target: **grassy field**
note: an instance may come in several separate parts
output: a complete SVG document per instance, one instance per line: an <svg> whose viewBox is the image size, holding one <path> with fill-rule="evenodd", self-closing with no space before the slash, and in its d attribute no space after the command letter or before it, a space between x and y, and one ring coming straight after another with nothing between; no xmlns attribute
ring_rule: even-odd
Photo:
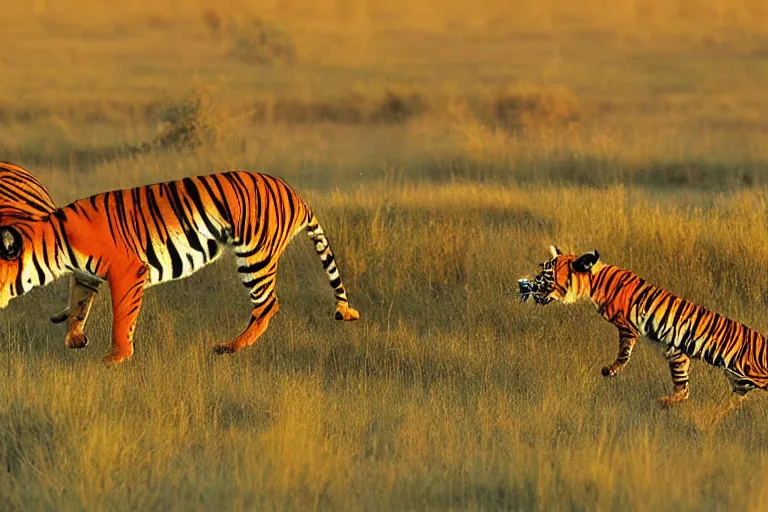
<svg viewBox="0 0 768 512"><path fill-rule="evenodd" d="M114 369L102 366L111 328L109 296L99 295L88 328L91 344L84 352L65 349L62 329L45 320L67 300L64 280L15 300L0 316L0 501L4 510L387 509L763 510L768 502L768 394L755 390L741 408L723 415L731 394L723 373L701 362L693 363L690 401L668 410L654 402L673 387L660 347L641 341L626 371L609 382L599 370L616 357L617 333L587 304L539 308L517 302L516 278L534 275L551 242L578 253L597 248L606 262L630 268L655 283L768 334L768 11L763 1L636 1L623 8L603 0L582 3L514 0L507 2L361 2L131 1L86 0L74 11L65 0L36 0L2 6L10 23L0 33L0 158L28 167L48 186L59 205L101 191L241 167L282 176L309 201L328 233L350 295L364 319L354 324L334 322L332 294L309 243L300 236L282 259L278 289L282 309L258 344L232 357L216 357L211 348L237 334L248 320L250 303L229 257L185 280L147 291L132 360Z"/></svg>

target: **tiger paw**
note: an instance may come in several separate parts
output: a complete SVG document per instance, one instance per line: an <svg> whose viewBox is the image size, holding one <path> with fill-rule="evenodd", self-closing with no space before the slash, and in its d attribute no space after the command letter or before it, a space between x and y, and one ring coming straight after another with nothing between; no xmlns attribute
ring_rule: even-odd
<svg viewBox="0 0 768 512"><path fill-rule="evenodd" d="M687 400L688 396L688 393L677 393L667 396L659 397L657 400L660 404L666 407L670 407L683 401Z"/></svg>
<svg viewBox="0 0 768 512"><path fill-rule="evenodd" d="M104 357L104 361L107 366L114 366L123 362L132 356L133 351L132 349L128 351L118 352L114 351Z"/></svg>
<svg viewBox="0 0 768 512"><path fill-rule="evenodd" d="M601 373L604 377L611 377L615 376L618 372L618 368L614 367L616 366L610 365L612 366L607 366L602 368Z"/></svg>
<svg viewBox="0 0 768 512"><path fill-rule="evenodd" d="M236 353L238 350L233 344L229 343L221 343L216 345L213 349L214 353L218 355L229 354Z"/></svg>
<svg viewBox="0 0 768 512"><path fill-rule="evenodd" d="M62 312L57 313L50 317L50 321L55 324L58 324L63 322L67 320L69 316L69 309L67 308L61 311Z"/></svg>
<svg viewBox="0 0 768 512"><path fill-rule="evenodd" d="M65 340L67 347L71 349L81 349L87 346L88 342L88 338L84 332L77 333L67 333Z"/></svg>
<svg viewBox="0 0 768 512"><path fill-rule="evenodd" d="M335 316L334 315L335 320L344 321L354 321L360 319L360 313L356 310L345 303L341 303L337 305Z"/></svg>

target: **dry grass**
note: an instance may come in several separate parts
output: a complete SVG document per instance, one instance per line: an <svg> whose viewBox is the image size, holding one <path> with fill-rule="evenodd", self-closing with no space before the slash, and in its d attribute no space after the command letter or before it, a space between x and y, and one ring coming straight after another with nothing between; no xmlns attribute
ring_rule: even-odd
<svg viewBox="0 0 768 512"><path fill-rule="evenodd" d="M659 0L641 0L629 3L619 3L603 0L576 3L559 0L517 0L486 2L481 7L469 0L451 0L443 2L410 2L406 0L394 0L387 3L349 0L314 2L310 4L292 1L278 3L262 0L193 0L181 3L170 0L129 2L118 6L106 0L81 0L77 12L64 0L35 0L6 6L7 18L14 21L33 18L67 23L92 24L116 23L122 25L139 22L151 27L163 28L196 19L215 35L233 21L255 15L279 21L294 29L341 32L364 33L379 29L420 30L431 32L462 29L481 29L498 31L514 29L551 31L574 26L600 30L613 30L618 26L628 35L645 38L660 32L707 38L735 35L731 31L746 31L750 34L765 34L768 30L768 12L764 2L757 0L676 0L671 2Z"/></svg>
<svg viewBox="0 0 768 512"><path fill-rule="evenodd" d="M718 412L727 402L725 377L707 365L695 364L690 403L667 412L652 400L669 390L667 371L657 348L643 343L628 370L614 381L604 381L597 370L615 355L615 332L587 306L541 310L518 304L512 292L515 277L532 273L550 239L579 248L600 247L609 261L632 266L651 280L768 332L762 311L766 263L758 250L766 245L763 192L740 192L718 197L705 209L671 206L675 201L619 187L603 189L508 189L478 185L427 186L384 182L349 193L306 193L328 227L356 304L367 314L362 324L342 326L331 321L329 293L310 249L294 243L281 269L281 314L259 345L230 359L212 356L213 342L229 337L246 321L247 303L230 259L190 279L148 292L133 361L112 371L99 364L109 333L108 299L100 298L91 327L94 346L81 353L64 350L59 329L40 321L39 313L64 300L65 288L59 284L14 302L3 315L5 390L2 396L4 456L9 475L0 493L14 508L59 506L93 508L214 506L218 508L389 508L393 507L658 508L760 507L766 397L758 392L740 409L724 417ZM669 474L680 475L676 485L658 490Z"/></svg>
<svg viewBox="0 0 768 512"><path fill-rule="evenodd" d="M0 314L0 469L0 501L6 509L472 509L761 510L766 502L766 393L755 392L742 407L726 415L728 384L719 370L694 362L691 401L667 411L653 401L672 388L659 348L642 342L627 370L613 381L603 380L598 369L615 357L617 333L588 306L535 308L516 301L514 280L534 273L552 241L575 252L597 248L608 262L630 267L654 283L768 333L765 311L768 276L768 151L765 58L768 36L764 2L556 2L446 2L163 2L89 0L76 12L59 0L8 4L0 58L0 157L33 169L60 203L105 190L240 167L280 175L299 188L328 231L361 323L341 325L331 320L332 296L313 252L302 238L292 244L280 267L280 312L259 344L233 357L214 357L212 345L235 335L247 320L249 303L229 257L189 279L148 290L136 337L136 356L128 363L110 371L101 365L111 326L108 297L100 295L90 322L91 347L78 353L64 349L61 329L40 319L66 301L63 281L16 300ZM232 53L232 34L258 16L295 44L295 61L255 65Z"/></svg>

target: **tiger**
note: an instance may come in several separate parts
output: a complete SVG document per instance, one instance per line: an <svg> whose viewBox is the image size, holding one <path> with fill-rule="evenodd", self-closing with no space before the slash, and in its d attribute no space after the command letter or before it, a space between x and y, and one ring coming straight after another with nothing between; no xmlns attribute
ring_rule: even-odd
<svg viewBox="0 0 768 512"><path fill-rule="evenodd" d="M712 365L724 368L732 390L740 400L754 388L768 389L768 353L764 336L744 325L679 297L660 287L648 283L631 271L603 263L597 250L579 256L564 254L556 246L550 246L552 259L540 265L541 270L532 282L524 278L518 282L521 301L532 297L540 306L555 301L570 304L582 299L590 299L601 316L616 326L619 334L619 346L617 358L613 363L602 368L601 372L604 377L615 377L628 363L636 340L643 335L665 346L665 355L670 371L675 392L657 399L664 405L669 406L687 400L690 394L689 375L691 359L702 359Z"/></svg>
<svg viewBox="0 0 768 512"><path fill-rule="evenodd" d="M242 283L249 289L253 308L248 326L230 341L217 344L213 349L217 354L234 353L252 344L263 334L278 308L275 286L279 259L291 239L300 231L307 231L336 297L335 320L357 321L361 314L350 306L345 287L325 233L311 209L291 186L281 179L264 174L237 170L97 194L58 208L47 202L33 212L9 209L0 211L0 309L6 307L10 300L66 274L75 273L69 308L53 320L69 319L66 343L70 348L84 348L88 342L83 327L99 284L106 282L110 289L113 317L111 350L104 358L105 364L114 365L132 357L134 331L141 308L144 289L156 284L186 277L221 257L223 245L234 250ZM31 182L27 198L33 194L35 182Z"/></svg>

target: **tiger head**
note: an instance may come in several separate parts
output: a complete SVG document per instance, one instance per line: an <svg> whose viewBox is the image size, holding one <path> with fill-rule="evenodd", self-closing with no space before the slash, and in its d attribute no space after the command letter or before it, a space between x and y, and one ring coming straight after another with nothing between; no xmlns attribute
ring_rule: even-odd
<svg viewBox="0 0 768 512"><path fill-rule="evenodd" d="M568 254L563 254L556 246L550 246L551 260L539 264L541 270L532 281L522 279L518 281L519 292L522 301L526 301L531 296L538 305L546 305L554 301L560 301L564 303L572 303L582 298L589 298L591 289L591 275L603 265L599 261L599 253L595 250L578 257Z"/></svg>

